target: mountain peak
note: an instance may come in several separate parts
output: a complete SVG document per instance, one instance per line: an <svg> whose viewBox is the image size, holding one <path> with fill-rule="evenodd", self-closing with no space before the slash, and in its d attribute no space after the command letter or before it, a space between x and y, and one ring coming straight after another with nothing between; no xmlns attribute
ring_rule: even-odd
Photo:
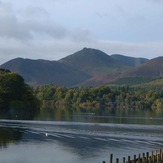
<svg viewBox="0 0 163 163"><path fill-rule="evenodd" d="M98 56L96 55L104 56L104 55L108 57L111 57L109 55L100 50L91 48L84 47L83 49L77 52L76 53L80 53L79 52L84 54L82 55L86 54L84 55L94 55ZM75 54L75 53L74 53L74 54Z"/></svg>
<svg viewBox="0 0 163 163"><path fill-rule="evenodd" d="M118 61L107 54L97 49L87 48L86 47L81 50L64 58L58 61L60 62L73 67L84 72L86 72L90 75L101 75L99 76L106 74L117 71L122 70L127 67L125 66Z"/></svg>

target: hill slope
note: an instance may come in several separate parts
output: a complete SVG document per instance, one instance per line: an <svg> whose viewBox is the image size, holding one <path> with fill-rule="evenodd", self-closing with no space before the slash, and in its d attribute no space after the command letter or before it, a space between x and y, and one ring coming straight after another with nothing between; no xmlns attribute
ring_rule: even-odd
<svg viewBox="0 0 163 163"><path fill-rule="evenodd" d="M163 77L163 57L158 57L153 59L152 59L136 68L128 71L126 71L119 75L119 76L116 80L111 83L116 84L127 84L131 85L136 84L142 84L151 82L155 83L156 82L157 84L158 79ZM161 80L162 82L162 79Z"/></svg>
<svg viewBox="0 0 163 163"><path fill-rule="evenodd" d="M138 76L153 77L163 77L163 57L158 57L153 59L152 59L140 66L133 70L126 73L125 72L125 76Z"/></svg>
<svg viewBox="0 0 163 163"><path fill-rule="evenodd" d="M138 58L126 56L118 54L114 54L112 55L111 56L111 57L121 62L122 63L127 65L131 67L138 67L144 63L148 61L148 59L144 58Z"/></svg>
<svg viewBox="0 0 163 163"><path fill-rule="evenodd" d="M86 74L80 71L76 70L71 67L67 66L56 61L38 60L24 59L20 58L16 58L16 59L11 60L0 66L3 68L8 69L14 72L18 73L23 76L26 82L33 85L40 84L50 84L61 85L70 86L75 85L89 78L89 75Z"/></svg>

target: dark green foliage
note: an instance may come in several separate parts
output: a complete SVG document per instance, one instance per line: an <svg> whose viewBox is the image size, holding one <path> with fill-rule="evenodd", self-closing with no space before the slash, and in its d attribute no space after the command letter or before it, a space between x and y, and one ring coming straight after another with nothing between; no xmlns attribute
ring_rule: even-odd
<svg viewBox="0 0 163 163"><path fill-rule="evenodd" d="M106 86L83 88L72 88L58 87L50 85L47 86L37 87L36 91L36 95L42 102L42 108L53 108L51 109L66 107L64 106L68 106L71 108L75 107L79 107L85 109L99 110L100 112L105 113L111 113L120 112L124 113L140 111L141 110L145 110L152 111L158 113L162 112L163 104L163 89L158 90L157 92L157 86L153 87L148 85L139 86L135 87L129 87L128 85L124 86L116 86L112 87ZM48 94L48 99L47 97ZM163 88L163 84L162 87Z"/></svg>
<svg viewBox="0 0 163 163"><path fill-rule="evenodd" d="M36 113L37 109L37 101L33 94L33 92L31 88L26 84L24 83L24 79L19 75L8 70L1 69L0 72L0 110L1 114L5 112L6 114L7 115L12 117L10 118L21 118L25 119L32 118L32 116Z"/></svg>

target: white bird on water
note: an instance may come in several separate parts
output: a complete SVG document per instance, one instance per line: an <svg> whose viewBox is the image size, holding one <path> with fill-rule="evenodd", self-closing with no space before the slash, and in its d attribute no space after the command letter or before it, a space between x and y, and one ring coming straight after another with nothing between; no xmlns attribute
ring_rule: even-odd
<svg viewBox="0 0 163 163"><path fill-rule="evenodd" d="M45 136L48 136L48 133L45 133Z"/></svg>

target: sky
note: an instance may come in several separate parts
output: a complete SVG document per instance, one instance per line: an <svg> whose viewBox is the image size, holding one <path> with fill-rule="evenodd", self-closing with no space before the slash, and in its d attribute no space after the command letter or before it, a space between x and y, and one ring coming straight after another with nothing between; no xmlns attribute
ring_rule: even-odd
<svg viewBox="0 0 163 163"><path fill-rule="evenodd" d="M84 48L85 47L97 49L101 50L109 55L114 54L120 54L135 57L142 57L150 59L163 55L163 0L0 0L0 64L17 57L35 59L59 60L60 59Z"/></svg>

